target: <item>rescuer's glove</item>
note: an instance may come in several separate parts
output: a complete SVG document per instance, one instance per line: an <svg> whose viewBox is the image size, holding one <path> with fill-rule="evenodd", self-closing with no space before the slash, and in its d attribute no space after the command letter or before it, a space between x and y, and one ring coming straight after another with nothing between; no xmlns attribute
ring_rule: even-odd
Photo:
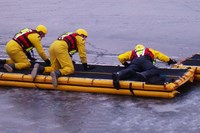
<svg viewBox="0 0 200 133"><path fill-rule="evenodd" d="M47 59L45 60L46 66L51 66L51 63L49 59Z"/></svg>
<svg viewBox="0 0 200 133"><path fill-rule="evenodd" d="M124 66L126 69L130 64L126 62L121 65L125 65Z"/></svg>
<svg viewBox="0 0 200 133"><path fill-rule="evenodd" d="M96 67L87 65L87 63L83 63L82 66L83 64L83 68L85 71L94 69Z"/></svg>
<svg viewBox="0 0 200 133"><path fill-rule="evenodd" d="M170 58L169 62L168 60L168 65L175 64L177 63L177 61L173 59Z"/></svg>

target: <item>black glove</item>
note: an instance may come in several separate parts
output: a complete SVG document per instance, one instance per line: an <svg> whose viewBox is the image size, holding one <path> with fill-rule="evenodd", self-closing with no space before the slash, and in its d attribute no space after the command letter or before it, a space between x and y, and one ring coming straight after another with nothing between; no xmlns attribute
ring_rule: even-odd
<svg viewBox="0 0 200 133"><path fill-rule="evenodd" d="M96 67L92 66L88 66L87 63L84 63L82 64L85 71L94 69Z"/></svg>
<svg viewBox="0 0 200 133"><path fill-rule="evenodd" d="M177 61L173 59L170 58L169 62L168 60L168 65L175 64L177 63Z"/></svg>
<svg viewBox="0 0 200 133"><path fill-rule="evenodd" d="M124 66L126 69L130 64L126 62L121 65L125 65Z"/></svg>
<svg viewBox="0 0 200 133"><path fill-rule="evenodd" d="M36 58L32 57L30 52L26 52L26 56L27 56L29 60L33 61L38 60Z"/></svg>
<svg viewBox="0 0 200 133"><path fill-rule="evenodd" d="M51 63L49 59L47 59L45 60L46 66L51 66Z"/></svg>

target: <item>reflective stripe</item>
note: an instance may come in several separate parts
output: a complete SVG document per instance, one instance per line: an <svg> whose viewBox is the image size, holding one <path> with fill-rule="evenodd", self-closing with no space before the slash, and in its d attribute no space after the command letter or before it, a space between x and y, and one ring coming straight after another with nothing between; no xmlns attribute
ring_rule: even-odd
<svg viewBox="0 0 200 133"><path fill-rule="evenodd" d="M145 52L145 49L141 49L141 50L136 51L136 53L138 57L143 56L144 56Z"/></svg>
<svg viewBox="0 0 200 133"><path fill-rule="evenodd" d="M130 60L134 60L132 59L142 56L147 55L151 57L152 63L154 61L154 57L153 53L148 49L150 48L146 48L143 50L137 50L139 51L132 50L132 54L131 55ZM137 53L138 51L139 53L140 54Z"/></svg>
<svg viewBox="0 0 200 133"><path fill-rule="evenodd" d="M72 33L68 32L69 33L64 34L57 38L59 39L56 40L63 40L67 43L68 47L68 50L71 55L73 55L76 51L77 53L77 43L76 38L75 38L77 34L76 33Z"/></svg>
<svg viewBox="0 0 200 133"><path fill-rule="evenodd" d="M28 38L28 35L34 33L39 33L35 30L29 29L30 28L26 28L22 30L14 36L13 40L14 40L22 47L25 52L29 51L34 48L33 47L33 46L31 42Z"/></svg>
<svg viewBox="0 0 200 133"><path fill-rule="evenodd" d="M30 47L26 49L26 52L28 52L32 50L33 48L34 47Z"/></svg>
<svg viewBox="0 0 200 133"><path fill-rule="evenodd" d="M78 50L73 50L69 51L69 53L70 55L74 55L77 51Z"/></svg>

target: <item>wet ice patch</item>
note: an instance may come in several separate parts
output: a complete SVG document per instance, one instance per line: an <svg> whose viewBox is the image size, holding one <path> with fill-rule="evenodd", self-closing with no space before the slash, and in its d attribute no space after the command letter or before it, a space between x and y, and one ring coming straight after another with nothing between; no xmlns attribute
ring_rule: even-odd
<svg viewBox="0 0 200 133"><path fill-rule="evenodd" d="M180 110L179 109L180 107L176 105L176 106L170 104L164 105L159 105L151 104L153 105L149 105L149 107L153 108L151 109L157 112L179 112Z"/></svg>

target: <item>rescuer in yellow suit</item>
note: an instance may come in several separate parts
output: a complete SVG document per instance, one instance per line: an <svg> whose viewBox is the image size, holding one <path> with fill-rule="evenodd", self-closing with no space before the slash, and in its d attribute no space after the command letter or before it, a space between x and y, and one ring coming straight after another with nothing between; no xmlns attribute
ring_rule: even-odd
<svg viewBox="0 0 200 133"><path fill-rule="evenodd" d="M51 60L51 67L44 67L38 64L35 64L33 69L31 73L33 79L35 79L36 75L40 73L50 73L50 74L52 78L52 83L56 88L57 84L57 78L61 76L62 75L68 75L74 73L74 67L73 62L71 58L72 55L77 52L79 53L80 59L82 63L84 70L88 70L93 69L93 67L87 65L86 51L85 47L86 39L88 35L87 31L83 29L77 29L76 32L72 33L66 33L58 37L58 39L53 42L49 48L50 62Z"/></svg>
<svg viewBox="0 0 200 133"><path fill-rule="evenodd" d="M4 68L9 72L11 72L16 69L16 70L20 70L30 68L31 64L29 60L36 60L35 58L31 57L30 51L34 48L36 48L37 51L41 58L45 61L47 65L50 65L50 61L45 53L45 52L41 43L41 39L44 37L47 32L47 28L43 25L38 25L35 30L27 28L26 28L22 30L14 36L12 40L11 40L7 43L5 48L7 53L10 58L5 60L1 60L0 62L2 63L6 63L4 64Z"/></svg>
<svg viewBox="0 0 200 133"><path fill-rule="evenodd" d="M122 70L118 72L113 73L112 77L113 79L113 84L115 88L119 89L120 87L119 80L128 78L132 76L136 76L140 78L140 80L144 81L147 79L153 77L151 76L159 75L159 73L158 69L154 64L155 59L168 63L169 65L171 64L175 64L176 62L175 60L160 52L151 48L145 48L145 46L141 44L137 44L134 49L135 50L125 52L125 53L119 55L118 58L121 63L125 66L125 69ZM130 61L130 63L126 62L129 61Z"/></svg>

